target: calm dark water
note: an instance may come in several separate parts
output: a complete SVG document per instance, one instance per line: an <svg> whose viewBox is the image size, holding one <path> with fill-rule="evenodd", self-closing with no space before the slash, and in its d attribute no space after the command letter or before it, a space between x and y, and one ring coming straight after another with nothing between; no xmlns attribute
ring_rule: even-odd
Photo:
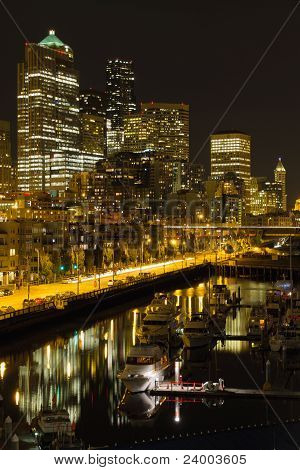
<svg viewBox="0 0 300 470"><path fill-rule="evenodd" d="M110 319L99 321L86 330L53 337L51 341L44 342L36 336L36 346L29 345L22 350L0 358L0 392L5 398L5 412L15 420L23 413L29 424L42 407L51 406L54 394L58 407L65 407L76 424L77 434L82 437L87 445L100 446L118 444L124 447L137 440L146 439L154 435L169 435L243 424L264 423L282 418L300 417L300 404L293 402L272 402L270 407L262 400L228 400L221 406L214 406L210 403L186 403L164 402L159 405L158 401L145 395L130 397L126 400L126 413L120 414L118 406L125 391L116 374L123 366L130 347L135 340L135 331L141 316L138 310L132 309ZM224 347L218 344L210 353L198 352L182 356L181 373L185 380L216 380L221 376L228 387L254 388L263 384L265 380L265 363L270 358L272 383L274 388L283 386L300 391L300 356L284 357L278 353L262 352L245 342L226 342ZM201 310L203 297L207 288L206 282L192 288L173 292L181 309L189 313ZM243 280L239 282L244 303L264 301L268 284ZM231 315L227 318L226 331L232 334L246 334L249 311L243 308L235 318ZM156 406L157 412L149 419L140 419L144 410ZM233 279L227 279L230 290L237 291L237 285Z"/></svg>

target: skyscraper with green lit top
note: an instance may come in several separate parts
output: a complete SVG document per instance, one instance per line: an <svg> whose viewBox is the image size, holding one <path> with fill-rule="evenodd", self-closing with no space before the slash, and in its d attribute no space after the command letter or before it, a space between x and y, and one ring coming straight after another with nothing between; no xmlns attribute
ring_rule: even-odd
<svg viewBox="0 0 300 470"><path fill-rule="evenodd" d="M37 44L33 43L25 43L25 61L18 65L18 186L21 191L42 191L46 190L59 191L66 187L73 173L82 169L82 162L79 156L79 107L78 100L79 92L78 73L74 64L74 58L72 49L57 37L54 30L50 30L49 35Z"/></svg>

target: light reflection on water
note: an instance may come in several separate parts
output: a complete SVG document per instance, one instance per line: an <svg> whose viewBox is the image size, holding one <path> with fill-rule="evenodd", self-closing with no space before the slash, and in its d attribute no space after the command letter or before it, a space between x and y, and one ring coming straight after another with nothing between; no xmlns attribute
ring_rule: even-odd
<svg viewBox="0 0 300 470"><path fill-rule="evenodd" d="M50 407L55 400L57 406L66 408L70 415L71 421L77 422L77 430L86 442L98 445L116 441L121 442L136 438L135 427L138 423L138 436L149 435L149 427L154 421L129 420L126 414L118 412L118 406L124 392L123 387L116 374L123 366L130 347L135 341L135 333L141 319L141 314L136 308L118 316L98 322L84 331L74 332L68 335L55 337L50 341L36 347L29 347L21 352L0 358L0 392L5 398L6 413L16 419L20 413L24 413L28 423L39 413L41 407ZM220 344L210 353L203 351L186 356L181 364L183 377L196 380L225 378L225 382L230 386L253 387L254 384L237 362L235 355L237 352L250 370L254 380L261 386L264 379L264 366L267 356L249 350L249 342L241 341L227 342L224 347ZM188 404L179 405L178 400L174 403L163 403L160 412L156 417L161 431L165 429L171 432L173 427L189 430L193 428L206 427L211 424L212 411L202 405ZM254 420L264 412L264 405L253 401L251 405L239 404L240 414L233 413L232 404L226 404L213 413L215 426L219 423L236 423ZM177 303L185 314L202 310L204 296L207 290L206 283L201 283L192 288L174 291ZM240 284L243 302L247 304L265 301L266 284L243 280ZM249 309L243 309L235 316L231 314L227 317L226 330L228 334L246 334L249 314ZM281 357L272 355L272 372L275 381L280 382L284 374ZM149 398L145 396L136 401L137 407L149 406ZM225 280L232 291L236 291L238 287L232 279ZM298 374L294 378L294 386L300 385ZM131 412L136 399L130 400ZM155 411L157 404L153 402Z"/></svg>

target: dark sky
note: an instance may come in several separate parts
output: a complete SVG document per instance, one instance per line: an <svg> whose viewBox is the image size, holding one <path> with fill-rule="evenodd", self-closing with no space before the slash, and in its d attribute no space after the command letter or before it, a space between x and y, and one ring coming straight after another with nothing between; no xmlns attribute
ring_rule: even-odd
<svg viewBox="0 0 300 470"><path fill-rule="evenodd" d="M131 57L135 60L136 80L136 93L139 101L146 100L185 102L191 105L191 156L195 156L217 121L296 3L294 0L196 0L174 1L118 0L25 0L3 0L21 30L29 41L38 42L46 35L49 28L55 28L57 36L73 48L80 73L81 87L104 88L104 75L105 59L109 57ZM296 12L218 129L238 129L252 134L253 160L253 175L271 175L278 156L282 156L288 173L288 187L291 204L300 193L299 172L300 138L300 5ZM16 64L23 59L24 39L0 4L0 36L3 56L0 79L1 101L0 119L9 119L13 121L15 130L16 110ZM209 168L209 149L207 145L197 159Z"/></svg>

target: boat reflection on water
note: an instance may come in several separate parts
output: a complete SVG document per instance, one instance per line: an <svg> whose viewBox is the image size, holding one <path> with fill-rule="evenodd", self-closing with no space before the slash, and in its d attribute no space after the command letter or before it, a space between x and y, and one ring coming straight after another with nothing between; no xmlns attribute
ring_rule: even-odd
<svg viewBox="0 0 300 470"><path fill-rule="evenodd" d="M129 419L132 424L138 424L140 423L144 425L146 421L150 424L154 421L150 418L153 418L157 414L165 400L165 397L152 396L148 393L144 392L133 394L126 390L119 404L118 409L121 414Z"/></svg>

